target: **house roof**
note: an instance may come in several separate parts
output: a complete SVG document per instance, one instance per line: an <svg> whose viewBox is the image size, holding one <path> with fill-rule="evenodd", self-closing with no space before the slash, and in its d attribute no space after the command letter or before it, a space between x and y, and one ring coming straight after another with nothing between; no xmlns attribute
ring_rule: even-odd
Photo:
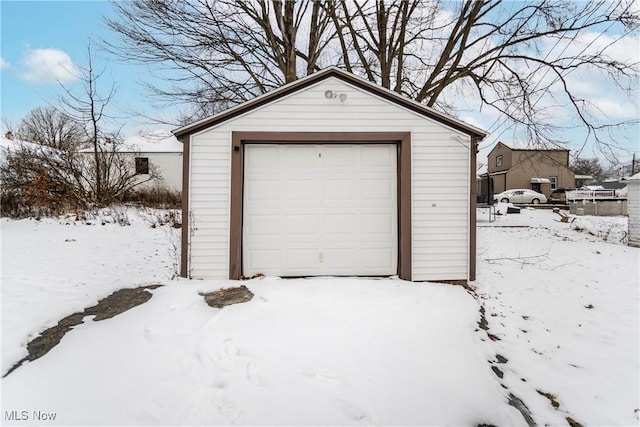
<svg viewBox="0 0 640 427"><path fill-rule="evenodd" d="M51 153L52 155L60 152L61 151L53 147L48 146L31 142L14 139L9 139L3 136L0 139L0 158L5 158L7 152L24 149L31 150L37 150L40 152Z"/></svg>
<svg viewBox="0 0 640 427"><path fill-rule="evenodd" d="M157 131L143 132L127 137L121 144L116 146L116 151L122 153L183 153L183 144L168 130L155 130ZM93 152L93 147L88 146L79 152L89 153Z"/></svg>
<svg viewBox="0 0 640 427"><path fill-rule="evenodd" d="M511 141L507 142L503 141L499 141L498 144L501 144L513 150L526 151L569 151L569 149L565 148L558 144L551 143L545 142L541 142L537 143L524 141Z"/></svg>
<svg viewBox="0 0 640 427"><path fill-rule="evenodd" d="M609 190L615 190L620 189L626 187L627 183L628 182L612 181L603 181L605 182L600 182L592 184L593 185L599 185L603 187L604 189Z"/></svg>
<svg viewBox="0 0 640 427"><path fill-rule="evenodd" d="M481 129L451 117L371 82L335 67L329 67L283 86L277 89L212 116L174 130L174 135L179 139L187 135L198 132L288 95L294 93L328 78L336 78L394 103L412 111L446 125L480 140L486 136L486 132Z"/></svg>
<svg viewBox="0 0 640 427"><path fill-rule="evenodd" d="M182 153L183 149L182 143L168 130L155 130L157 131L144 132L129 137L125 139L124 144L125 148L120 151L126 151L126 148L136 152L151 153L173 153L178 152Z"/></svg>

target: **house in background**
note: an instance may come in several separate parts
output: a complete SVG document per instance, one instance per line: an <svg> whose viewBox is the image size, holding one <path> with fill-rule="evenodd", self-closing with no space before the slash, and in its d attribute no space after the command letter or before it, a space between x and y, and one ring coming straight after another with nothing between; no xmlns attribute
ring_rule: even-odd
<svg viewBox="0 0 640 427"><path fill-rule="evenodd" d="M146 181L138 185L135 189L147 189L158 188L178 192L182 191L182 144L169 131L154 131L133 136L126 139L120 152L129 154L134 158L136 173L140 177L140 181ZM155 168L155 172L159 175L161 179L148 180L150 168Z"/></svg>
<svg viewBox="0 0 640 427"><path fill-rule="evenodd" d="M548 198L553 190L561 188L575 188L576 181L575 174L569 167L569 150L555 147L532 148L526 145L515 143L498 142L488 155L487 172L483 177L480 191L483 196L488 196L488 180L493 179L494 194L511 189L530 189L545 194Z"/></svg>
<svg viewBox="0 0 640 427"><path fill-rule="evenodd" d="M617 197L626 197L627 193L627 189L628 181L623 179L621 180L606 180L602 182L597 182L591 185L596 185L602 187L603 190L607 190L614 191L614 195Z"/></svg>
<svg viewBox="0 0 640 427"><path fill-rule="evenodd" d="M478 142L486 135L483 131L339 69L332 67L315 73L238 106L174 131L177 138L184 143L183 231L181 275L190 278L235 279L260 273L275 276L397 276L408 281L463 281L475 279L476 245L476 151Z"/></svg>
<svg viewBox="0 0 640 427"><path fill-rule="evenodd" d="M131 160L131 168L135 169L138 184L133 190L143 190L158 189L176 192L182 191L182 145L171 132L163 130L144 132L128 137L114 149L120 154ZM93 149L88 147L79 151L92 156ZM150 179L151 171L158 177Z"/></svg>

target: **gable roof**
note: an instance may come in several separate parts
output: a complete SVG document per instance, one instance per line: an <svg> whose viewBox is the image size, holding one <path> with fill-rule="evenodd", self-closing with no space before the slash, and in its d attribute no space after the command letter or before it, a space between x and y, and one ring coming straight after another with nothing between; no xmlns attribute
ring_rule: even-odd
<svg viewBox="0 0 640 427"><path fill-rule="evenodd" d="M114 150L120 153L133 153L137 154L148 153L183 153L183 145L169 130L156 130L154 131L139 132L133 135L126 137L122 142L117 145L113 146L107 143L102 146L109 151ZM94 149L90 144L78 151L82 153L92 153Z"/></svg>
<svg viewBox="0 0 640 427"><path fill-rule="evenodd" d="M480 140L486 136L486 132L481 129L449 116L430 108L390 90L335 67L329 67L283 86L277 89L224 111L189 125L173 130L174 135L179 139L187 135L195 133L218 124L249 111L301 90L326 79L333 77L371 93L412 111L469 135L473 138Z"/></svg>
<svg viewBox="0 0 640 427"><path fill-rule="evenodd" d="M569 149L561 147L561 146L556 144L543 142L535 144L533 143L521 141L511 141L509 142L499 141L496 147L500 144L515 151L569 151Z"/></svg>

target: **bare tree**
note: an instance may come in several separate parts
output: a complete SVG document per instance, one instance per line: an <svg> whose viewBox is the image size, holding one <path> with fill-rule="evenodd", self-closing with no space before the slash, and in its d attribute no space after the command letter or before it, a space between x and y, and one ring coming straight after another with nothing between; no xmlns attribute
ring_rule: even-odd
<svg viewBox="0 0 640 427"><path fill-rule="evenodd" d="M3 136L8 135L12 136L16 133L18 126L15 122L7 117L3 116L0 121L1 125L1 132Z"/></svg>
<svg viewBox="0 0 640 427"><path fill-rule="evenodd" d="M469 0L454 4L455 9L445 9L437 3L401 0L366 2L340 0L327 3L332 15L340 27L340 37L345 66L384 86L427 105L454 114L456 110L451 98L466 97L473 99L480 108L484 105L497 110L503 117L521 128L532 143L559 142L556 133L558 126L557 116L550 112L549 103L571 106L576 119L585 127L598 144L608 145L608 131L625 123L602 123L589 100L579 96L570 83L569 76L580 71L605 73L621 90L621 96L635 96L631 89L638 74L638 63L620 61L609 55L615 44L638 29L639 17L631 1L591 2L557 1L505 3L494 0ZM612 41L601 47L587 36L590 31L615 34ZM355 61L361 68L351 66Z"/></svg>
<svg viewBox="0 0 640 427"><path fill-rule="evenodd" d="M60 100L64 114L82 125L89 148L73 153L72 160L78 167L66 164L66 169L73 178L73 184L83 201L89 201L100 206L111 203L124 194L143 182L160 178L151 164L149 172L141 178L136 172L134 161L135 157L132 153L123 151L124 144L119 131L109 130L114 119L106 112L116 93L113 82L105 92L98 86L104 70L95 70L90 43L87 50L87 66L77 66L80 71L79 78L83 84L82 91L77 93L64 86L65 95Z"/></svg>
<svg viewBox="0 0 640 427"><path fill-rule="evenodd" d="M109 172L104 169L102 159L105 145L101 143L114 135L106 135L103 130L104 122L110 118L106 114L106 109L115 95L115 87L113 82L106 94L98 91L98 82L104 71L96 71L94 67L90 43L87 49L87 65L79 67L79 77L83 84L83 91L78 94L61 84L66 94L60 100L63 110L67 115L83 125L86 133L86 139L92 149L94 162L93 166L95 170L93 183L96 202L100 204L103 200L103 182Z"/></svg>
<svg viewBox="0 0 640 427"><path fill-rule="evenodd" d="M16 133L16 137L21 140L48 146L62 150L71 150L79 148L85 141L85 133L82 125L66 114L53 107L37 107L29 112L20 122Z"/></svg>
<svg viewBox="0 0 640 427"><path fill-rule="evenodd" d="M176 100L197 106L191 117L202 117L262 94L298 78L300 73L307 74L319 68L318 62L331 37L327 35L331 21L319 2L307 0L302 1L260 0L249 2L241 0L198 0L186 2L147 0L134 0L127 2L114 2L114 7L119 15L118 19L107 20L107 24L121 36L121 44L106 44L109 49L127 59L153 65L156 71L164 69L168 87L150 87L154 93L176 105Z"/></svg>
<svg viewBox="0 0 640 427"><path fill-rule="evenodd" d="M592 176L593 180L597 182L603 181L605 177L605 173L604 169L600 163L599 159L595 158L575 158L571 165L572 170L578 175L587 175Z"/></svg>
<svg viewBox="0 0 640 427"><path fill-rule="evenodd" d="M142 177L136 173L134 154L121 152L122 140L113 139L100 144L98 150L98 168L90 151L76 150L62 150L39 144L19 141L6 150L0 163L0 178L2 182L2 213L11 216L25 216L63 213L67 209L76 210L105 205L112 203L141 183L158 177L155 169L151 164L148 173ZM102 185L100 193L96 193L97 173L100 173Z"/></svg>
<svg viewBox="0 0 640 427"><path fill-rule="evenodd" d="M323 4L337 31L337 37L340 47L341 63L347 71L365 76L369 80L403 94L408 76L405 69L405 61L412 51L412 46L423 37L423 31L434 26L434 19L438 14L439 4L417 0L401 0L366 2L348 2L344 0L331 0Z"/></svg>
<svg viewBox="0 0 640 427"><path fill-rule="evenodd" d="M135 163L136 153L129 147L125 147L119 132L111 130L107 109L115 94L113 84L104 95L98 85L102 72L95 71L89 45L87 66L78 66L83 90L77 93L63 86L66 95L61 100L62 109L37 108L22 120L19 135L25 142L16 141L7 148L0 160L0 178L2 182L3 214L15 215L49 213L57 213L65 209L81 209L94 206L103 206L114 202L143 182L159 178L155 167L151 164L144 174L138 174Z"/></svg>
<svg viewBox="0 0 640 427"><path fill-rule="evenodd" d="M596 142L604 149L611 146L609 135L621 127L638 122L612 122L597 109L597 105L577 90L574 81L583 73L600 73L618 88L621 97L635 97L639 67L635 60L620 60L612 53L628 36L637 34L640 18L632 0L592 1L555 0L514 2L495 0L468 0L457 2L406 0L338 0L289 2L285 1L197 0L178 2L167 0L135 0L114 3L119 18L106 21L121 37L121 44L109 46L124 58L167 68L177 74L169 74L170 89L155 89L158 95L196 104L202 114L208 114L254 97L324 66L336 65L431 107L457 115L462 100L472 109L492 108L534 143L559 142L557 112L570 106L574 121L588 131L587 139Z"/></svg>

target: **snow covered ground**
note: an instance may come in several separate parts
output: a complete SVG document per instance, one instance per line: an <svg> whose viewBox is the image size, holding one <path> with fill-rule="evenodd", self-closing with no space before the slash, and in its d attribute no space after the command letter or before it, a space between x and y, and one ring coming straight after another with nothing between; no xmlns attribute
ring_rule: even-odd
<svg viewBox="0 0 640 427"><path fill-rule="evenodd" d="M219 309L209 308L198 293L239 284L235 282L173 280L177 232L167 225L150 228L155 215L121 212L80 222L69 220L2 220L2 374L26 354L26 342L67 315L88 307L117 289L162 282L150 301L108 320L93 322L89 316L44 357L24 365L0 381L3 425L283 425L527 425L519 410L507 403L512 395L523 401L538 425L569 425L567 418L586 425L637 425L639 421L639 260L640 250L623 245L626 218L581 217L572 224L555 222L553 212L526 210L518 215L500 216L491 224L483 211L478 218L478 280L474 283L476 298L460 286L405 282L395 279L322 278L286 280L272 277L244 282L256 296L250 302ZM489 331L478 328L483 305ZM113 219L129 218L128 226L113 224ZM560 405L553 409L550 397Z"/></svg>
<svg viewBox="0 0 640 427"><path fill-rule="evenodd" d="M551 221L560 217L552 212L527 209L520 214L499 218L495 223L488 223L488 212L479 213L478 244L478 280L474 283L484 305L491 333L501 339L493 344L497 352L510 360L504 365L504 384L527 404L538 424L563 425L568 417L584 425L606 426L613 425L638 425L640 417L640 314L640 249L625 246L627 217L577 217L572 224ZM550 400L542 397L539 392L552 394L560 406L557 410L548 411Z"/></svg>

